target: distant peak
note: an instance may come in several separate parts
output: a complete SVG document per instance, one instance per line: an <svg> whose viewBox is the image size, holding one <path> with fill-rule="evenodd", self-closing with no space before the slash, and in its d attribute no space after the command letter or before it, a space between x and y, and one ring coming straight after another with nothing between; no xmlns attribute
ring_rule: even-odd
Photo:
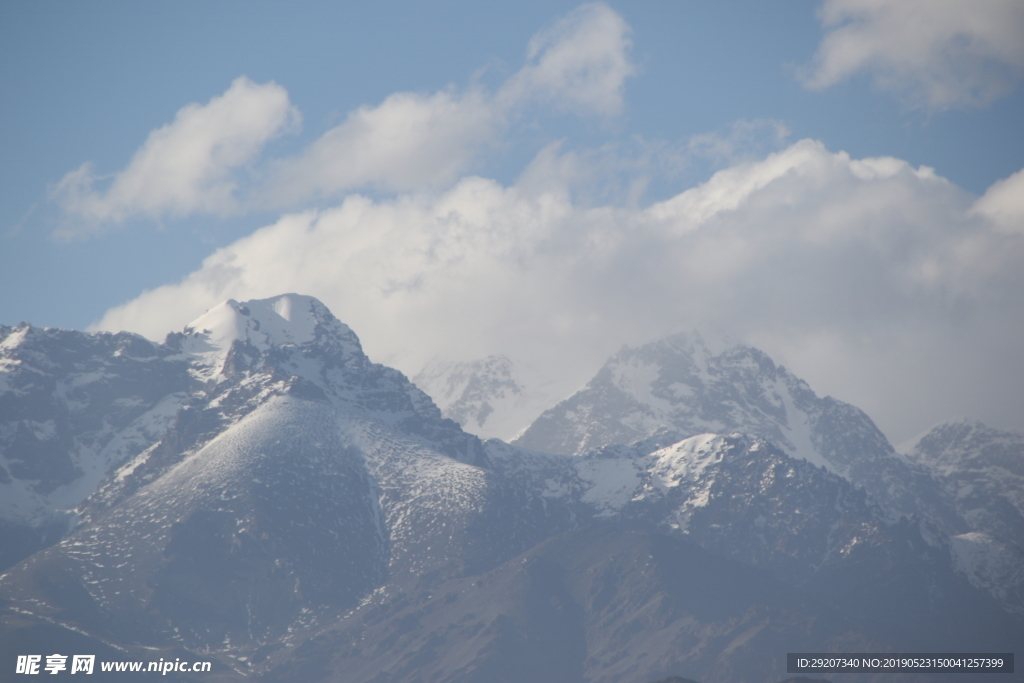
<svg viewBox="0 0 1024 683"><path fill-rule="evenodd" d="M990 430L988 426L975 419L964 416L956 416L938 422L915 436L900 443L896 447L897 453L910 454L917 450L924 440L939 438L941 434L948 436L953 433L963 435L975 430Z"/></svg>

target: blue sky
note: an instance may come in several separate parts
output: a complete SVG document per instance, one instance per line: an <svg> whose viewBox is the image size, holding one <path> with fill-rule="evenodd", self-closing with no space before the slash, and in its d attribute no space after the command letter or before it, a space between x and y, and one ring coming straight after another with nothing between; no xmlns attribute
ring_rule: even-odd
<svg viewBox="0 0 1024 683"><path fill-rule="evenodd" d="M861 405L897 440L955 413L983 418L998 426L1024 429L1024 384L1018 350L1024 346L1021 267L1024 169L1024 10L1015 2L960 3L833 0L828 2L440 3L4 3L0 8L0 322L78 328L129 328L159 339L224 297L249 298L296 290L320 297L363 338L370 355L413 373L431 357L507 353L539 376L550 377L553 359L586 344L556 386L572 388L621 343L639 343L671 331L695 328L760 345L810 381L815 389Z"/></svg>

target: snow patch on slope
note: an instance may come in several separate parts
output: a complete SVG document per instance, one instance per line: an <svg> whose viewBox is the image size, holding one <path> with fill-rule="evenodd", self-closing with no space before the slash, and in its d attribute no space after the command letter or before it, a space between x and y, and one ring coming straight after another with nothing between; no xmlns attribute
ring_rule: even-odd
<svg viewBox="0 0 1024 683"><path fill-rule="evenodd" d="M790 455L807 461L816 466L824 468L833 473L840 474L834 465L824 458L813 445L811 425L807 413L796 408L791 392L780 371L776 379L774 387L777 396L781 398L785 410L786 422L781 426L789 444L778 444L787 451Z"/></svg>
<svg viewBox="0 0 1024 683"><path fill-rule="evenodd" d="M707 472L710 466L721 461L724 453L724 438L711 433L694 436L644 456L634 457L572 457L567 460L575 470L582 488L580 501L592 507L597 517L607 517L620 513L627 504L647 498L649 494L665 496L673 489L689 491L687 500L680 502L680 506L688 510L706 505L713 477Z"/></svg>
<svg viewBox="0 0 1024 683"><path fill-rule="evenodd" d="M1020 564L1020 558L1003 544L986 533L980 532L971 532L950 537L950 545L956 569L966 575L971 584L979 588L986 589L1001 601L1007 601L1009 591L1011 587L1020 583L1024 569Z"/></svg>
<svg viewBox="0 0 1024 683"><path fill-rule="evenodd" d="M633 497L642 480L642 463L632 459L607 459L589 458L580 460L576 466L577 473L585 488L580 500L594 508L598 517L609 517L619 512Z"/></svg>
<svg viewBox="0 0 1024 683"><path fill-rule="evenodd" d="M700 479L709 465L720 460L722 456L720 450L721 438L714 434L702 434L684 440L666 448L659 450L648 456L655 464L651 467L652 483L663 492L678 487L682 484L690 484ZM706 504L706 499L700 505Z"/></svg>

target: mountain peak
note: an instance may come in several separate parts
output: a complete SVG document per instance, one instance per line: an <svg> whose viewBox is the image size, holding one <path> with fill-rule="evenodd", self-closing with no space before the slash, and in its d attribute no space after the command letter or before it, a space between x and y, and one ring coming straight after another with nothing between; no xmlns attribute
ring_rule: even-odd
<svg viewBox="0 0 1024 683"><path fill-rule="evenodd" d="M764 437L803 458L825 466L806 433L806 412L799 409L810 390L759 350L738 344L717 351L710 349L699 333L678 333L639 347L624 347L611 357L583 389L546 412L522 434L515 444L535 450L579 455L608 443L632 443L668 430L680 438L697 434L739 431Z"/></svg>
<svg viewBox="0 0 1024 683"><path fill-rule="evenodd" d="M212 308L185 327L183 350L199 359L201 365L209 369L204 375L214 375L221 372L231 349L237 343L252 347L262 353L274 348L307 346L314 344L338 348L346 355L363 355L359 340L349 327L334 317L327 307L314 297L290 293L269 298L240 302L230 299Z"/></svg>
<svg viewBox="0 0 1024 683"><path fill-rule="evenodd" d="M310 342L315 339L317 325L325 321L328 316L333 317L322 303L312 297L294 294L284 294L267 299L253 300L242 303L230 299L210 309L187 326L185 332L205 335L207 342L216 348L227 350L235 340L249 343L263 351L273 346L296 345Z"/></svg>
<svg viewBox="0 0 1024 683"><path fill-rule="evenodd" d="M510 438L523 428L523 423L536 416L515 375L515 369L511 360L504 355L491 355L484 358L461 362L432 361L414 378L414 382L433 399L446 417L455 421L468 431L484 438Z"/></svg>

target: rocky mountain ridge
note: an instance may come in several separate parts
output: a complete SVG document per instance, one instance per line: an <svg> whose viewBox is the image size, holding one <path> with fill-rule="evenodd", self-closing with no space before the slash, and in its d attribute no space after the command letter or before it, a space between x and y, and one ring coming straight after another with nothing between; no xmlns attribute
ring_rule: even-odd
<svg viewBox="0 0 1024 683"><path fill-rule="evenodd" d="M82 482L91 456L105 472L75 505L74 524L0 576L0 644L49 649L70 643L133 654L186 653L216 660L219 680L249 680L512 681L652 680L674 674L704 681L778 681L786 648L805 651L1011 645L1024 631L1019 619L967 581L970 575L949 551L941 525L895 516L847 476L884 458L928 469L887 451L833 453L821 446L847 433L871 443L873 425L841 406L828 413L796 388L766 404L742 381L732 393L720 382L721 396L742 398L764 418L785 416L789 401L834 430L810 441L831 467L822 467L755 433L673 435L663 428L629 444L606 443L581 455L536 452L466 433L400 372L369 362L353 332L310 296L286 295L262 301L226 302L158 345L130 335L97 335L30 328L3 328L2 422L6 484L36 494L40 516L8 516L12 528L40 531L40 520L67 519L47 482L14 475L37 464L34 453L71 462L59 481ZM727 363L779 383L782 371L750 349ZM46 441L62 425L84 428L82 440ZM39 442L52 451L21 449Z"/></svg>

